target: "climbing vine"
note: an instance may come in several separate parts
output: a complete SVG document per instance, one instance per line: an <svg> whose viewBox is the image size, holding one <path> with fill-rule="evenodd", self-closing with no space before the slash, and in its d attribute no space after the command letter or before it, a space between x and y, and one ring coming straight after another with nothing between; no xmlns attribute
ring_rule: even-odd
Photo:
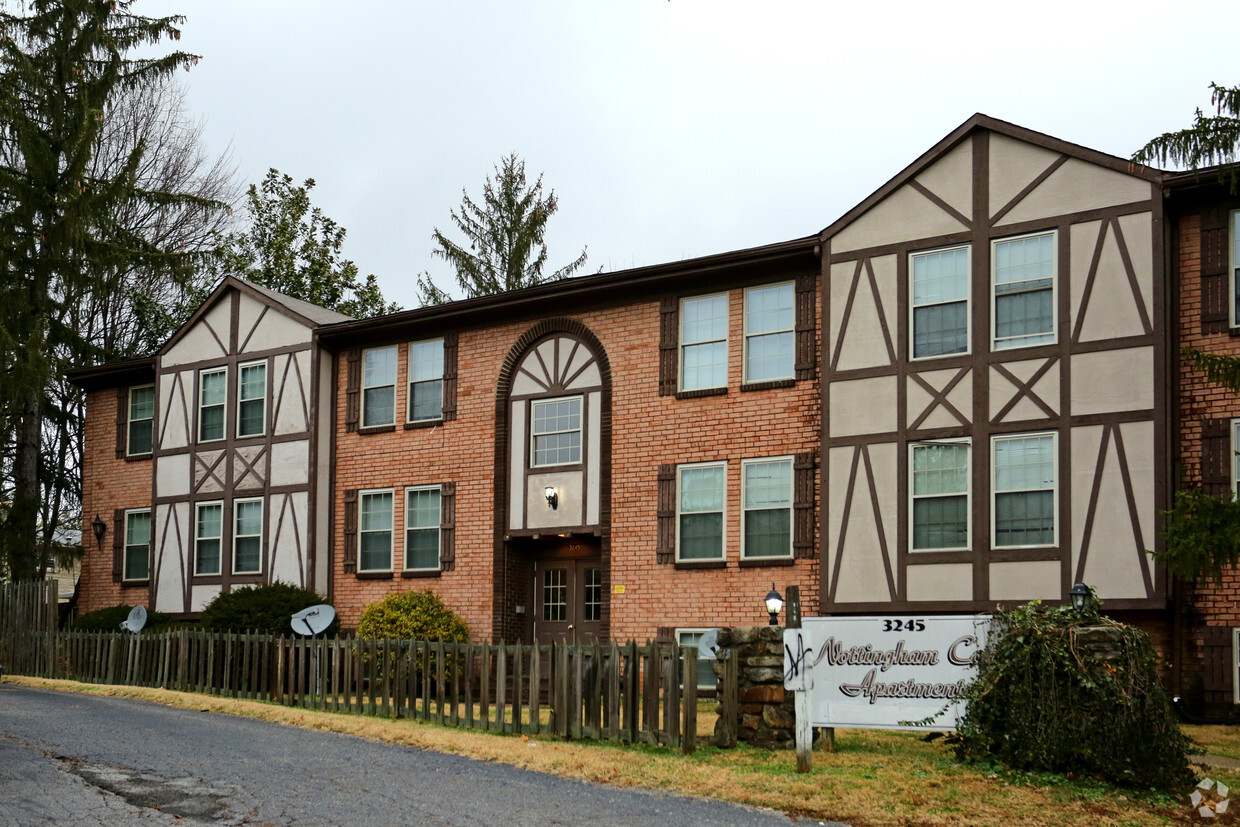
<svg viewBox="0 0 1240 827"><path fill-rule="evenodd" d="M1098 778L1129 787L1175 789L1193 783L1186 756L1193 750L1191 740L1181 732L1156 671L1154 652L1145 632L1099 615L1101 602L1095 598L1085 612L1079 614L1070 607L1047 607L1037 601L995 614L991 640L977 660L978 677L967 689L967 711L959 726L958 757L967 760L1001 762L1014 769L1053 772Z"/></svg>

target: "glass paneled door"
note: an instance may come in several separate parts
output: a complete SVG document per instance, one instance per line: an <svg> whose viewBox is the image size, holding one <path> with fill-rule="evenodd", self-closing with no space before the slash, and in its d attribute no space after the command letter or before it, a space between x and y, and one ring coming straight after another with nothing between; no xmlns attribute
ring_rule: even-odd
<svg viewBox="0 0 1240 827"><path fill-rule="evenodd" d="M595 640L600 633L603 596L601 560L597 558L573 559L560 558L534 561L534 639L542 645L566 640L570 643L585 643Z"/></svg>

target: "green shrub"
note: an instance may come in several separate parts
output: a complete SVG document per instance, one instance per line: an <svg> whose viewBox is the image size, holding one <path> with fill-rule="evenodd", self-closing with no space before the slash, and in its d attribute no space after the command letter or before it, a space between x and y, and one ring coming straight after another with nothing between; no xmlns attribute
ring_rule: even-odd
<svg viewBox="0 0 1240 827"><path fill-rule="evenodd" d="M381 600L364 607L357 629L358 637L455 641L462 642L469 640L469 631L466 623L449 608L444 603L438 595L428 590L391 593Z"/></svg>
<svg viewBox="0 0 1240 827"><path fill-rule="evenodd" d="M1183 791L1194 782L1185 756L1195 748L1180 729L1156 670L1154 651L1145 632L1101 616L1097 598L1088 611L1079 614L1068 607L1043 607L1039 600L995 615L990 643L978 654L978 678L967 687L967 711L959 723L957 755L965 760L997 761L1015 769L1097 777L1123 786ZM1082 627L1105 627L1114 646L1105 659L1082 649Z"/></svg>
<svg viewBox="0 0 1240 827"><path fill-rule="evenodd" d="M72 624L72 631L105 632L119 632L121 622L127 619L133 607L127 604L118 604L81 615ZM181 624L168 614L148 610L146 623L141 632L163 631Z"/></svg>
<svg viewBox="0 0 1240 827"><path fill-rule="evenodd" d="M285 583L276 582L271 584L241 587L218 595L205 607L201 615L202 628L211 631L255 632L282 635L292 635L291 615L313 605L326 602L322 596L313 591ZM339 618L335 618L325 631L329 637L339 633Z"/></svg>

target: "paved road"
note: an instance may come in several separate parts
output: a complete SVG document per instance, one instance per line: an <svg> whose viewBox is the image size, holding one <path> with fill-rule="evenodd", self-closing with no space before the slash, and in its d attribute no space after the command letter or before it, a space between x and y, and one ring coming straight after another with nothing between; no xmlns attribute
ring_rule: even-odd
<svg viewBox="0 0 1240 827"><path fill-rule="evenodd" d="M497 764L231 716L175 709L136 700L65 693L0 684L0 824L146 825L212 823L383 825L424 824L532 824L789 825L783 814L715 802L585 783Z"/></svg>

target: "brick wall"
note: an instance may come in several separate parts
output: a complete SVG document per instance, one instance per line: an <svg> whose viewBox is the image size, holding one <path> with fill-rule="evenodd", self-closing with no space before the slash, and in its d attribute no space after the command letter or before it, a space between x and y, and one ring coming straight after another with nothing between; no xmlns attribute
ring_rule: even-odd
<svg viewBox="0 0 1240 827"><path fill-rule="evenodd" d="M1221 588L1208 581L1181 587L1183 598L1179 609L1187 619L1180 662L1182 691L1196 703L1228 704L1232 702L1230 676L1235 666L1231 664L1230 627L1240 626L1240 572L1232 571L1225 573ZM1202 373L1180 363L1178 443L1177 488L1198 487L1202 482L1202 425L1205 420L1240 418L1240 395L1217 384L1209 382ZM1202 352L1240 356L1240 340L1229 331L1205 332L1202 322L1202 215L1188 213L1178 219L1178 255L1179 344L1191 346Z"/></svg>
<svg viewBox="0 0 1240 827"><path fill-rule="evenodd" d="M788 455L817 449L820 437L820 394L817 380L798 382L795 387L742 393L743 289L730 290L729 382L727 395L680 400L658 394L660 308L658 299L572 315L598 337L611 365L612 381L610 632L617 639L654 637L658 628L745 625L764 621L761 600L771 586L800 585L805 606L816 606L818 599L818 559L798 560L792 566L739 568L741 459ZM362 608L390 591L430 587L469 622L475 638L489 637L493 625L495 399L501 366L515 342L537 319L459 333L457 419L435 428L404 429L406 353L398 360L396 431L377 434L345 433L345 393L337 397L333 548L334 601L346 627L354 625ZM659 464L727 460L726 569L682 570L656 563L657 472ZM404 508L401 493L405 486L450 481L456 482L456 569L429 580L400 578ZM364 580L344 573L341 558L345 489L395 488L394 579ZM342 353L337 360L337 382L345 388L346 361Z"/></svg>
<svg viewBox="0 0 1240 827"><path fill-rule="evenodd" d="M87 393L83 441L82 490L82 532L84 552L78 608L79 614L122 603L145 606L150 598L147 585L125 587L113 581L113 510L150 507L152 491L152 460L146 459L129 461L116 458L118 392L114 387ZM96 543L91 524L97 513L108 526L101 543Z"/></svg>

